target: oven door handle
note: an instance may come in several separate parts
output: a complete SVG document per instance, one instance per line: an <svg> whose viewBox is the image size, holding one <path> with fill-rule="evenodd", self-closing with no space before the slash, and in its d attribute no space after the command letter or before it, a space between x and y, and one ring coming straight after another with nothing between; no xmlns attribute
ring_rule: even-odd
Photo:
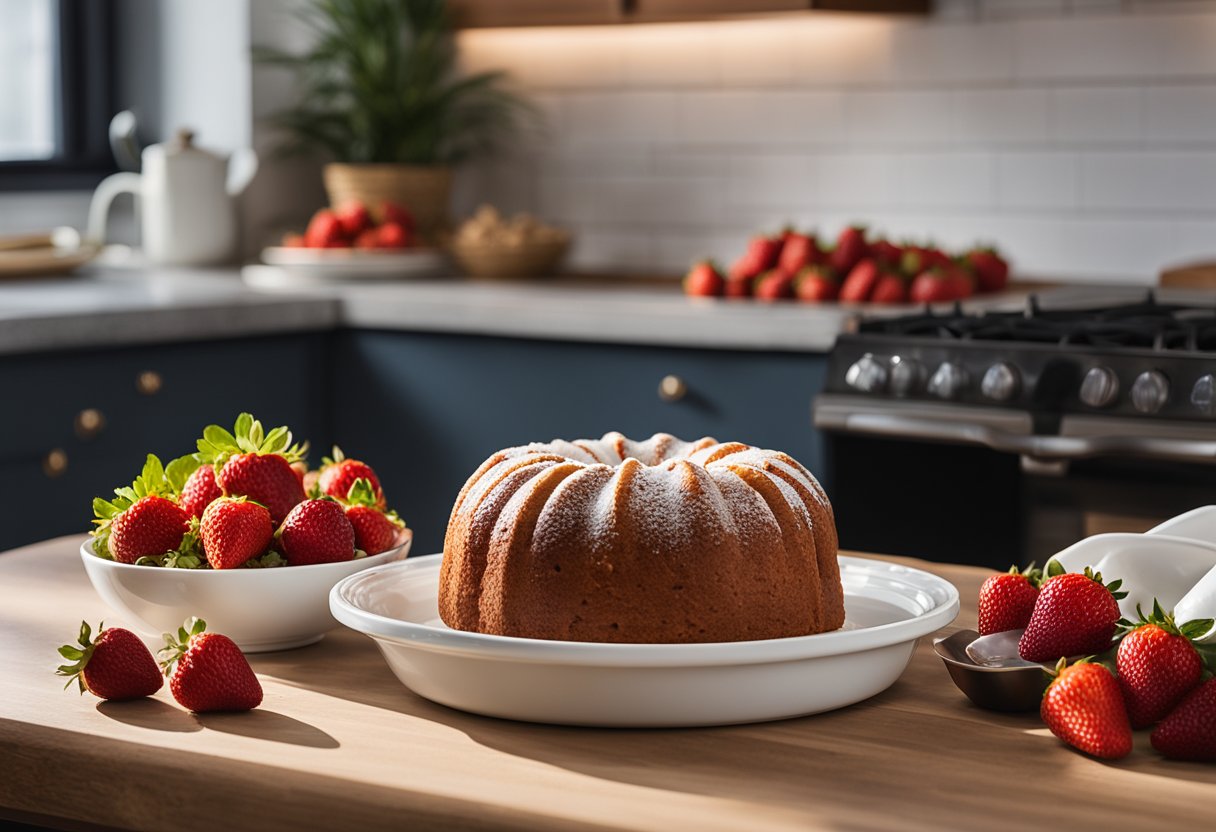
<svg viewBox="0 0 1216 832"><path fill-rule="evenodd" d="M1022 435L983 425L963 422L947 422L889 414L853 413L845 417L842 427L845 431L895 438L909 438L978 445L1000 452L1022 455L1044 460L1068 460L1110 455L1131 456L1154 459L1193 462L1216 463L1216 442L1148 437L1114 436L1093 436L1089 437Z"/></svg>

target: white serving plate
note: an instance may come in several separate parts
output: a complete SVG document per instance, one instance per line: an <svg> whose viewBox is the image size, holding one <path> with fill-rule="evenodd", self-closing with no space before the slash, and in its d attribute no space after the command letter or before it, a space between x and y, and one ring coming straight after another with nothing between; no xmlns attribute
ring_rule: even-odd
<svg viewBox="0 0 1216 832"><path fill-rule="evenodd" d="M282 268L293 281L310 280L317 282L330 282L354 279L379 280L429 276L441 271L444 263L444 255L436 249L414 249L395 251L386 251L355 249L315 249L291 247L268 247L261 252L264 263Z"/></svg>
<svg viewBox="0 0 1216 832"><path fill-rule="evenodd" d="M90 538L79 548L86 573L101 598L139 632L159 639L162 633L176 631L191 615L204 619L210 631L228 635L246 652L263 652L295 648L316 642L337 625L329 611L328 593L337 581L360 571L390 563L407 556L413 536L407 528L408 536L400 546L381 554L344 562L258 569L198 570L140 566L103 559L92 553Z"/></svg>
<svg viewBox="0 0 1216 832"><path fill-rule="evenodd" d="M443 705L490 716L536 722L600 726L667 727L718 725L773 720L824 712L861 701L888 688L904 671L918 639L952 622L959 610L959 595L953 584L926 572L880 561L840 557L846 608L846 627L831 633L773 640L698 644L606 644L512 638L451 630L438 618L438 581L442 555L432 555L369 570L340 581L330 593L330 608L336 620L373 638L401 682L420 695Z"/></svg>

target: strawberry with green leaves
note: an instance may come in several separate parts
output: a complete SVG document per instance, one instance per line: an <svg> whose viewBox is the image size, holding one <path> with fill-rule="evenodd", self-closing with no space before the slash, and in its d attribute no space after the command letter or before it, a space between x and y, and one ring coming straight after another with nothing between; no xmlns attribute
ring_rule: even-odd
<svg viewBox="0 0 1216 832"><path fill-rule="evenodd" d="M213 569L229 569L243 566L250 560L262 557L267 551L272 541L274 529L269 512L264 506L241 497L221 497L208 505L200 522L200 536L207 561Z"/></svg>
<svg viewBox="0 0 1216 832"><path fill-rule="evenodd" d="M1216 762L1216 678L1211 678L1192 690L1156 727L1150 737L1151 744L1159 752L1170 759L1210 762Z"/></svg>
<svg viewBox="0 0 1216 832"><path fill-rule="evenodd" d="M1126 622L1127 633L1120 642L1116 656L1116 668L1133 728L1145 728L1159 722L1199 683L1203 672L1203 661L1192 640L1211 630L1212 619L1194 620L1177 626L1172 615L1165 613L1155 599L1152 612L1147 618L1137 606L1138 623Z"/></svg>
<svg viewBox="0 0 1216 832"><path fill-rule="evenodd" d="M1024 571L1013 565L1008 572L990 576L981 586L978 599L978 630L981 635L989 635L994 633L1025 628L1030 620L1042 580L1042 572L1032 563Z"/></svg>
<svg viewBox="0 0 1216 832"><path fill-rule="evenodd" d="M1047 727L1064 742L1085 753L1103 759L1117 759L1127 756L1132 748L1132 733L1119 685L1112 673L1103 665L1083 660L1069 665L1061 658L1041 703L1040 714Z"/></svg>
<svg viewBox="0 0 1216 832"><path fill-rule="evenodd" d="M344 502L346 516L354 530L356 547L369 555L376 555L393 548L397 545L405 525L395 511L386 511L380 508L372 483L366 479L360 478L354 482Z"/></svg>
<svg viewBox="0 0 1216 832"><path fill-rule="evenodd" d="M59 655L73 664L60 665L56 674L69 677L64 689L76 682L82 695L86 690L103 699L112 700L134 699L153 695L163 686L163 679L155 661L147 647L134 633L122 628L105 628L104 623L98 626L98 636L93 640L90 624L82 621L76 645L65 645L59 648Z"/></svg>
<svg viewBox="0 0 1216 832"><path fill-rule="evenodd" d="M1128 593L1119 591L1122 581L1118 580L1105 584L1101 575L1087 567L1083 573L1066 573L1057 560L1048 562L1048 578L1041 588L1025 630L1019 641L1019 655L1025 660L1035 662L1054 661L1058 658L1102 653L1110 648L1120 620L1118 601Z"/></svg>
<svg viewBox="0 0 1216 832"><path fill-rule="evenodd" d="M293 507L306 498L301 480L292 468L292 463L303 458L306 447L291 445L291 433L287 427L281 426L265 432L260 422L245 412L238 416L232 432L216 425L205 427L202 439L198 440L198 457L201 462L213 465L216 473L216 481L225 496L244 496L265 506L276 524L282 521Z"/></svg>
<svg viewBox="0 0 1216 832"><path fill-rule="evenodd" d="M156 558L179 548L189 528L189 517L174 500L174 490L166 477L163 465L155 455L149 454L142 471L131 486L116 489L113 500L94 498L93 505L95 520L93 551L101 557L131 564L143 558Z"/></svg>
<svg viewBox="0 0 1216 832"><path fill-rule="evenodd" d="M158 654L166 676L170 679L170 691L179 704L196 713L219 711L248 711L261 705L263 694L261 685L240 648L226 635L206 632L205 621L192 617L174 634L165 634L166 645Z"/></svg>
<svg viewBox="0 0 1216 832"><path fill-rule="evenodd" d="M199 464L184 482L180 491L180 502L183 509L192 516L201 519L204 511L210 503L222 496L222 492L216 480L215 470L213 466ZM197 459L193 460L198 463Z"/></svg>
<svg viewBox="0 0 1216 832"><path fill-rule="evenodd" d="M329 497L306 500L292 509L282 524L277 534L279 547L288 564L293 566L353 560L356 556L355 535L353 525L347 517L341 504Z"/></svg>
<svg viewBox="0 0 1216 832"><path fill-rule="evenodd" d="M334 445L331 457L323 458L317 485L319 493L312 496L329 496L339 500L345 500L357 479L364 479L369 481L376 498L376 504L383 509L386 503L379 479L374 470L367 464L359 460L346 458L341 449Z"/></svg>

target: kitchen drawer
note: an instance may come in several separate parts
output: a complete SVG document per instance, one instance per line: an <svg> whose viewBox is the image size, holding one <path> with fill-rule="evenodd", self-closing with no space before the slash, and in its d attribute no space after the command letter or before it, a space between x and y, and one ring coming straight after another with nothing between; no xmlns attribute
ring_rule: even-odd
<svg viewBox="0 0 1216 832"><path fill-rule="evenodd" d="M811 425L810 402L822 383L827 360L819 355L638 347L431 334L361 332L341 334L337 350L335 435L347 454L366 457L377 467L392 503L415 529L417 553L438 551L453 500L467 477L489 455L500 448L555 438L597 437L612 429L640 438L662 430L688 439L706 435L787 451L816 472L820 467L820 442ZM661 380L668 375L679 377L687 391L678 401L666 401L658 395Z"/></svg>
<svg viewBox="0 0 1216 832"><path fill-rule="evenodd" d="M0 550L54 535L89 528L91 497L110 494L115 486L129 484L150 451L165 460L194 451L194 441L207 423L231 424L240 410L248 410L269 425L290 424L300 439L311 438L319 451L328 447L326 334L179 344L92 352L11 356L0 359L0 387L6 394L0 407L0 472L0 498L7 506L21 505L21 513L0 525ZM91 409L101 414L102 426L93 434L76 425L80 412ZM51 450L60 451L67 467L55 478L43 468ZM142 392L138 378L145 372L154 372L160 385L153 391L145 378Z"/></svg>

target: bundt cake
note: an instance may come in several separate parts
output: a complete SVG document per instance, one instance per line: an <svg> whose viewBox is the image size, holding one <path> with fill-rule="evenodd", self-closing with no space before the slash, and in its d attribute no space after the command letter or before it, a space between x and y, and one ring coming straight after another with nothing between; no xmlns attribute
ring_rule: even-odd
<svg viewBox="0 0 1216 832"><path fill-rule="evenodd" d="M453 629L526 638L629 643L718 642L798 636L838 629L844 622L843 593L837 559L837 538L830 504L815 478L787 454L704 438L690 443L660 433L641 443L611 432L599 440L555 441L506 449L491 456L472 475L457 498L447 529L438 596L441 619Z"/></svg>

